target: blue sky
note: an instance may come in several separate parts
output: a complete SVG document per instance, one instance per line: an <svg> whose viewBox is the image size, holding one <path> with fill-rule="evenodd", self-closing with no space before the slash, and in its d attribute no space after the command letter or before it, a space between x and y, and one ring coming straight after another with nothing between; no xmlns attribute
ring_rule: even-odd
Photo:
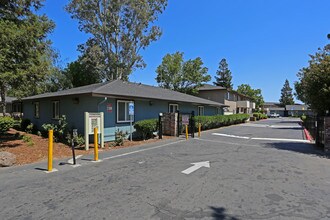
<svg viewBox="0 0 330 220"><path fill-rule="evenodd" d="M293 82L297 80L296 73L303 67L308 65L309 55L315 53L318 48L330 43L326 36L330 31L330 0L209 0L205 1L189 0L169 0L168 6L157 22L163 32L161 39L151 44L142 54L147 65L145 69L135 71L130 77L131 81L153 85L157 85L155 79L156 75L155 70L160 63L164 55L178 51L185 53L185 59L201 57L213 80L220 60L226 58L233 75L234 90L242 83L250 84L254 88L261 88L265 101L279 101L280 91L286 78L290 83L293 88ZM63 10L68 0L46 0L45 5L41 12L47 14L56 24L56 29L50 36L54 48L60 53L63 65L76 59L79 54L76 50L78 45L86 41L87 35L79 31L77 21L71 19L69 14Z"/></svg>

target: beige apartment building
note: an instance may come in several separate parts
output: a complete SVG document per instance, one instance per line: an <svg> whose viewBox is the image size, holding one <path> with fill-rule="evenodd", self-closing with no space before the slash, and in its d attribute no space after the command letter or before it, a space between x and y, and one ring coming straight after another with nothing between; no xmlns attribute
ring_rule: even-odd
<svg viewBox="0 0 330 220"><path fill-rule="evenodd" d="M230 106L225 108L224 109L224 113L225 115L232 114L244 113L251 114L253 110L254 108L255 110L255 103L251 101L251 98L242 94L241 94L236 91L219 86L215 86L207 84L206 83L203 87L199 88L199 91L198 96L206 99L225 104L225 105Z"/></svg>

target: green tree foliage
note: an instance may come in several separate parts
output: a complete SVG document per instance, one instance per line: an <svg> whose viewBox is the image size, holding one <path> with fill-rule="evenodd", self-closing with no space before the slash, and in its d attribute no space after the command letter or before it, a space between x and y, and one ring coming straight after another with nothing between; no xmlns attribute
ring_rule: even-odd
<svg viewBox="0 0 330 220"><path fill-rule="evenodd" d="M173 54L168 54L163 57L162 62L157 68L156 71L157 75L156 80L160 87L194 95L198 93L198 88L202 86L206 82L207 82L212 78L207 74L208 70L206 67L203 67L203 63L201 58L199 56L195 59L189 59L188 61L184 61L183 54L182 52L177 52Z"/></svg>
<svg viewBox="0 0 330 220"><path fill-rule="evenodd" d="M281 90L281 96L279 101L282 106L289 105L293 105L294 103L294 101L292 89L290 86L289 82L286 78L286 80L284 84L282 89Z"/></svg>
<svg viewBox="0 0 330 220"><path fill-rule="evenodd" d="M3 113L5 113L5 100L8 90L11 90L11 94L19 98L28 95L36 94L41 92L41 83L49 73L52 67L52 59L53 53L50 47L52 43L45 37L54 29L54 23L48 19L45 15L38 15L34 14L42 5L40 0L28 0L24 1L16 0L10 1L3 1L0 7L0 93L2 102L0 103L3 107Z"/></svg>
<svg viewBox="0 0 330 220"><path fill-rule="evenodd" d="M312 109L317 111L320 115L326 114L326 110L330 112L330 48L326 48L320 49L314 55L310 55L309 66L301 69L297 75L300 81L295 82L295 87L297 98L302 101L309 105Z"/></svg>
<svg viewBox="0 0 330 220"><path fill-rule="evenodd" d="M219 65L218 69L216 73L215 80L214 85L219 86L220 86L231 89L233 88L232 79L232 74L228 67L228 65L226 59L223 58L220 62Z"/></svg>
<svg viewBox="0 0 330 220"><path fill-rule="evenodd" d="M256 104L256 108L257 108L261 107L264 103L264 99L263 98L261 89L253 89L250 85L246 84L242 84L238 86L237 92L238 92L251 98L253 102L257 103Z"/></svg>
<svg viewBox="0 0 330 220"><path fill-rule="evenodd" d="M101 51L101 57L93 57L94 59L104 64L103 68L104 76L106 80L120 79L127 80L130 73L136 68L144 68L145 64L142 57L139 53L144 49L152 42L158 40L161 35L160 28L152 24L164 10L167 4L167 0L145 0L141 1L115 0L71 0L66 8L69 13L71 13L72 17L78 20L80 30L92 35L88 42L92 41L96 43L88 46Z"/></svg>

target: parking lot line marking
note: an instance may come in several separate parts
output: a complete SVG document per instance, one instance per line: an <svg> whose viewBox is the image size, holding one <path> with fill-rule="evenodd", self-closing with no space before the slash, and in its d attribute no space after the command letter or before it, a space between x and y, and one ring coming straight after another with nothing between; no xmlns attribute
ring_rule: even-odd
<svg viewBox="0 0 330 220"><path fill-rule="evenodd" d="M309 143L311 142L307 140L295 139L289 139L273 138L251 138L251 140L264 140L277 141L281 141L296 142Z"/></svg>
<svg viewBox="0 0 330 220"><path fill-rule="evenodd" d="M180 140L175 142L174 142L161 145L153 147L143 149L130 152L122 154L109 157L104 158L101 160L105 160L117 158L133 154L140 153L146 151L160 148L171 145L186 141L187 140Z"/></svg>
<svg viewBox="0 0 330 220"><path fill-rule="evenodd" d="M219 133L212 133L212 135L227 137L235 138L239 139L254 140L263 140L276 141L280 141L297 142L306 143L310 143L310 141L309 140L295 139L290 139L274 138L268 138L252 137L248 137L232 135L225 134Z"/></svg>
<svg viewBox="0 0 330 220"><path fill-rule="evenodd" d="M229 137L243 139L250 139L250 137L246 137L242 136L231 135L219 133L212 133L212 135L220 136Z"/></svg>
<svg viewBox="0 0 330 220"><path fill-rule="evenodd" d="M210 140L208 139L194 138L194 140L204 141L207 142L218 143L231 145L240 146L247 146L254 147L258 147L261 145L256 145L241 143L228 142L224 141Z"/></svg>

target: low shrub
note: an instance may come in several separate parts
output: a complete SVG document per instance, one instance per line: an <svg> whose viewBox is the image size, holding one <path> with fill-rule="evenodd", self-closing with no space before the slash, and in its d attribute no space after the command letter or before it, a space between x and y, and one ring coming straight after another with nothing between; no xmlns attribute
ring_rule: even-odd
<svg viewBox="0 0 330 220"><path fill-rule="evenodd" d="M225 126L236 124L243 123L250 117L249 114L234 114L232 115L226 115L206 116L197 116L195 117L195 121L196 131L198 128L198 123L201 123L202 129L202 130L206 130L220 127Z"/></svg>
<svg viewBox="0 0 330 220"><path fill-rule="evenodd" d="M266 119L269 117L265 114L261 113L253 113L253 117L256 117L257 120Z"/></svg>
<svg viewBox="0 0 330 220"><path fill-rule="evenodd" d="M307 118L307 116L306 115L302 115L301 118L302 121L305 122Z"/></svg>
<svg viewBox="0 0 330 220"><path fill-rule="evenodd" d="M13 118L5 116L6 117L0 117L0 134L5 134L9 129L13 127L15 122Z"/></svg>
<svg viewBox="0 0 330 220"><path fill-rule="evenodd" d="M72 145L72 141L73 139L73 141L77 146L81 146L85 144L85 140L83 135L79 134L73 138L71 137L73 136L69 133L67 133L66 139L68 144L71 145Z"/></svg>
<svg viewBox="0 0 330 220"><path fill-rule="evenodd" d="M23 130L25 132L27 128L31 123L30 119L25 119L27 118L21 120L20 128L22 132Z"/></svg>
<svg viewBox="0 0 330 220"><path fill-rule="evenodd" d="M158 119L146 119L148 120L143 120L139 121L134 124L134 128L135 128L138 135L143 136L141 137L145 140L153 137L153 132L157 131L157 129Z"/></svg>
<svg viewBox="0 0 330 220"><path fill-rule="evenodd" d="M34 146L34 142L32 140L31 136L24 135L23 137L22 135L22 139L26 144L27 142L27 145L31 147Z"/></svg>
<svg viewBox="0 0 330 220"><path fill-rule="evenodd" d="M123 146L125 138L126 138L127 132L123 132L123 131L118 129L115 133L115 146Z"/></svg>
<svg viewBox="0 0 330 220"><path fill-rule="evenodd" d="M43 132L43 136L46 137L47 137L48 133L49 130L53 130L55 139L56 142L61 141L65 141L65 135L67 132L67 126L68 124L66 120L66 116L64 115L62 115L58 121L58 124L43 124L42 127L44 131Z"/></svg>

